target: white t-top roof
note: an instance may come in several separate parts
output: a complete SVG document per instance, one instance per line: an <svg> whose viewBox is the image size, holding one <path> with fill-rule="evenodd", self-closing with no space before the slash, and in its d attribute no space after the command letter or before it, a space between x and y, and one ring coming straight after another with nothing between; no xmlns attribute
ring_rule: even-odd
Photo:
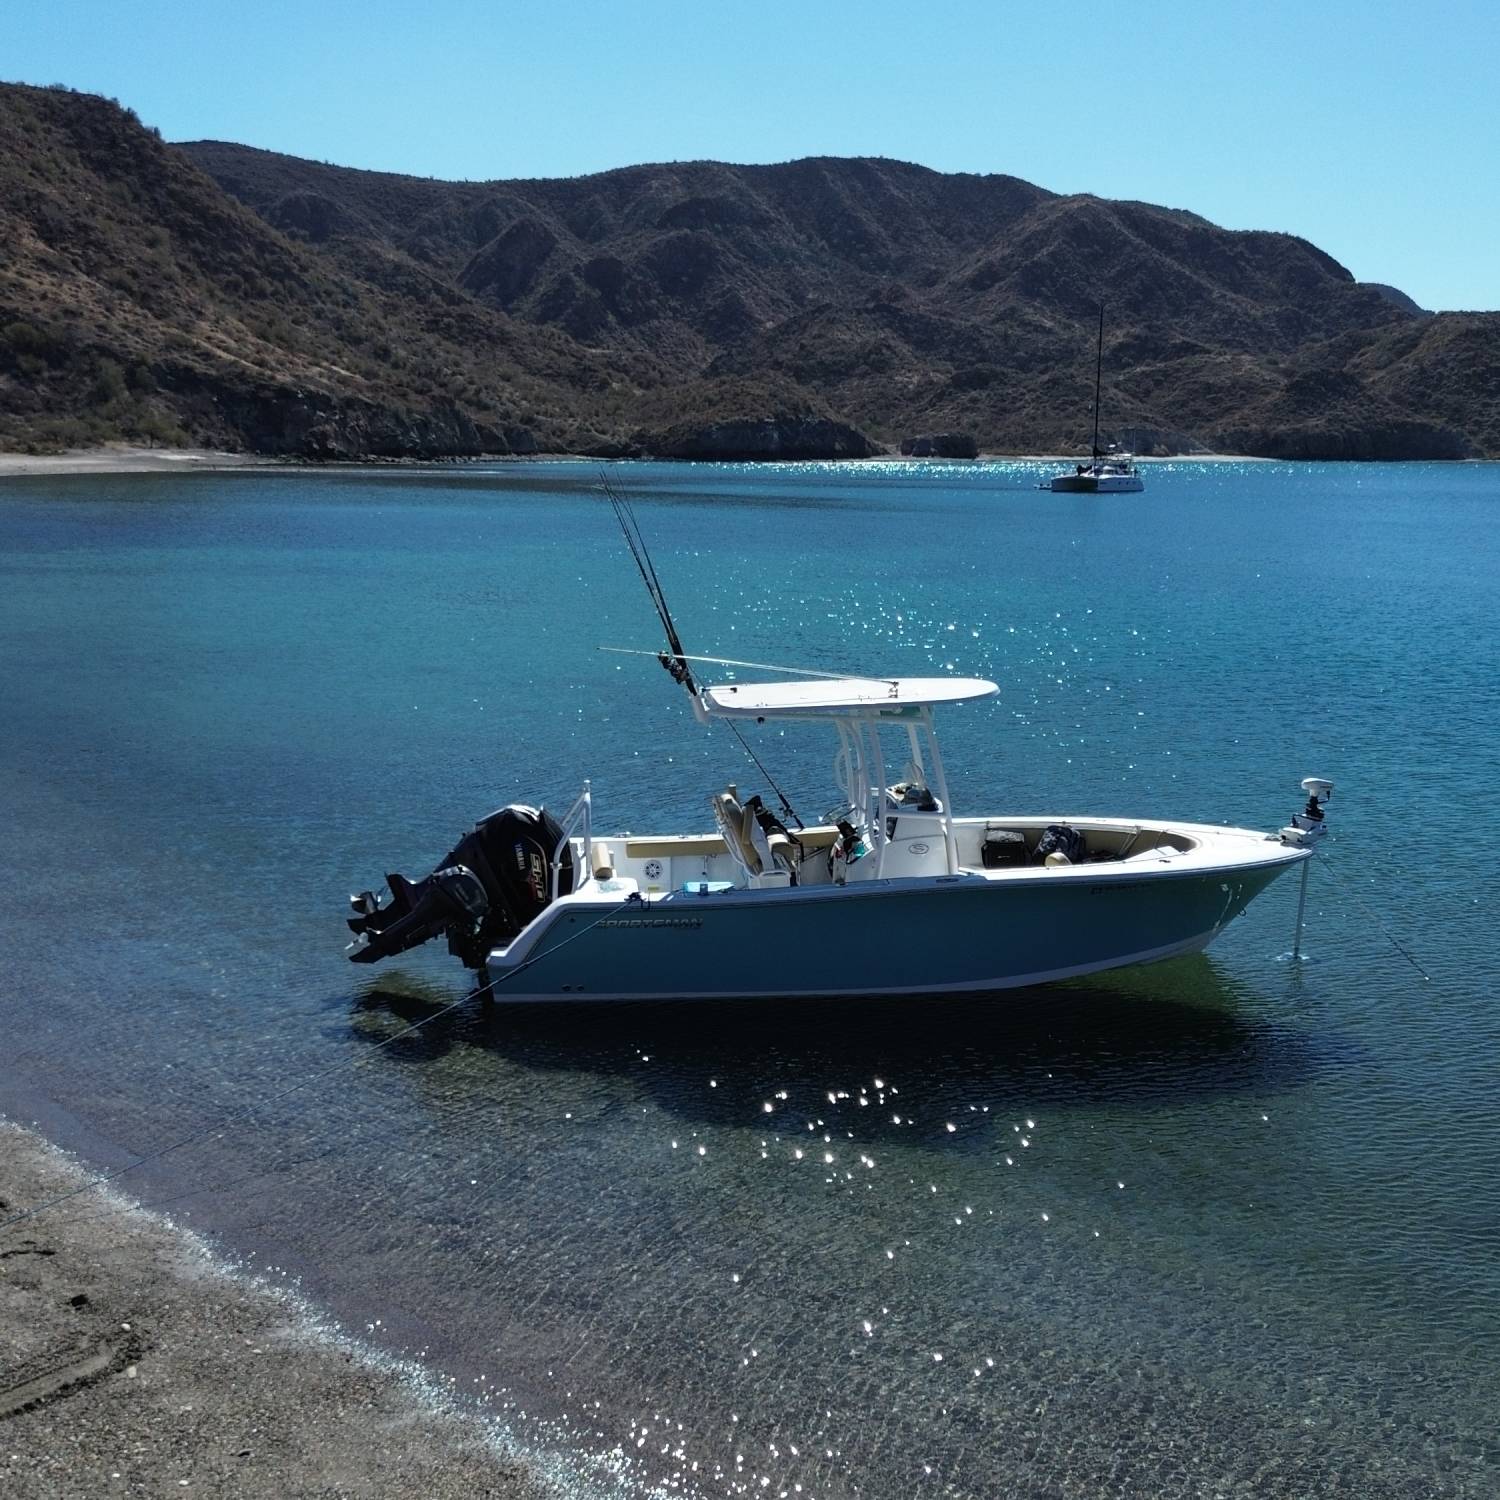
<svg viewBox="0 0 1500 1500"><path fill-rule="evenodd" d="M902 717L922 707L961 702L991 696L999 692L997 684L984 679L936 677L880 679L850 678L722 685L707 688L703 694L708 713L729 717L800 717L883 715Z"/></svg>

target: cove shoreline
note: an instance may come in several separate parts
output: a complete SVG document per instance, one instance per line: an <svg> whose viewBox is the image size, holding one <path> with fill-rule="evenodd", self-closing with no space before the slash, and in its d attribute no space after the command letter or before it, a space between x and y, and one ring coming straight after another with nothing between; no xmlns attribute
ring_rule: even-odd
<svg viewBox="0 0 1500 1500"><path fill-rule="evenodd" d="M244 469L293 471L445 466L458 469L478 465L561 462L616 462L578 454L556 453L420 459L376 458L322 461L271 455L203 449L133 448L122 444L50 454L34 454L0 451L0 478L43 478L55 476L186 473ZM826 461L854 466L951 464L958 469L977 463L1075 463L1079 454L1008 454L984 452L974 459L933 459L894 454ZM1146 463L1270 463L1278 461L1237 454L1192 454L1137 461ZM719 462L711 459L665 460L661 462L692 464ZM760 461L773 468L777 461Z"/></svg>
<svg viewBox="0 0 1500 1500"><path fill-rule="evenodd" d="M536 1472L506 1450L493 1426L462 1410L416 1367L388 1362L327 1323L294 1291L240 1273L216 1257L199 1237L102 1186L0 1229L0 1490L11 1500L48 1500L81 1495L367 1496L493 1497L497 1500L545 1500L557 1492ZM0 1117L0 1222L88 1183L93 1174L35 1132Z"/></svg>

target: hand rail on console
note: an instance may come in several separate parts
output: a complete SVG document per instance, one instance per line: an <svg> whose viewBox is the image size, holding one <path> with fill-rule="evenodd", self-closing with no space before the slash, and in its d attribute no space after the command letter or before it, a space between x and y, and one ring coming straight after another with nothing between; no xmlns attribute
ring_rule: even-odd
<svg viewBox="0 0 1500 1500"><path fill-rule="evenodd" d="M575 874L575 888L593 874L591 819L591 781L586 779L580 794L561 823L561 836L553 852L550 870L551 877L550 896L554 901L558 898L562 855L567 847L575 829L581 827L581 838L583 849L584 870L581 876Z"/></svg>

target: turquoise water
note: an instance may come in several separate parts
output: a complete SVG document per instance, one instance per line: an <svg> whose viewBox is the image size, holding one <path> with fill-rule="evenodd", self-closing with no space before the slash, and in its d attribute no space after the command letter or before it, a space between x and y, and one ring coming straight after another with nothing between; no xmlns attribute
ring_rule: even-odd
<svg viewBox="0 0 1500 1500"><path fill-rule="evenodd" d="M1500 1142L1495 918L1500 730L1494 640L1500 601L1500 470L1492 466L1154 465L1144 497L1051 496L1033 465L619 466L690 649L819 668L989 675L1001 698L948 712L943 742L960 811L1095 812L1280 826L1308 773L1334 777L1333 840L1310 888L1306 963L1289 964L1296 881L1279 883L1203 957L984 1002L458 1011L385 1048L372 1046L463 993L454 962L423 950L369 974L342 959L344 897L394 867L421 874L477 816L510 799L565 806L589 776L604 829L700 830L711 790L758 775L650 661L595 649L658 646L655 619L587 465L9 480L0 489L0 811L8 872L0 1107L107 1166L193 1138L124 1181L239 1256L285 1271L381 1348L418 1356L569 1473L578 1492L848 1496L1494 1495L1500 1492ZM765 732L753 743L808 821L831 802L828 744Z"/></svg>

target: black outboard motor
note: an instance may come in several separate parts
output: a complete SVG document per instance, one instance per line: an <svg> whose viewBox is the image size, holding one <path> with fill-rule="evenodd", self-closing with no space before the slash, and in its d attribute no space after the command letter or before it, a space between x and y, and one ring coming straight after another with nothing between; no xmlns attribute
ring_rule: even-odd
<svg viewBox="0 0 1500 1500"><path fill-rule="evenodd" d="M562 840L562 829L547 812L522 805L509 805L487 816L448 853L429 876L415 883L392 871L386 878L393 900L383 908L369 890L349 899L356 914L347 921L356 938L347 951L353 963L371 963L408 950L445 932L449 950L470 968L480 968L493 947L514 937L551 902L551 861ZM557 892L565 895L573 890L574 868L571 846L562 847Z"/></svg>

